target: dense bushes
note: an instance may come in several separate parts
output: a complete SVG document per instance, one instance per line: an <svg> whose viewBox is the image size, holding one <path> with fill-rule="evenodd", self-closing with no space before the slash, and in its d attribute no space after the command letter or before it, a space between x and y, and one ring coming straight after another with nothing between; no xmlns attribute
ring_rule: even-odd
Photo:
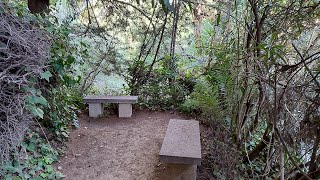
<svg viewBox="0 0 320 180"><path fill-rule="evenodd" d="M234 89L235 71L232 71L233 66L231 58L227 47L222 46L218 46L213 49L216 55L217 59L213 62L211 62L211 66L203 69L199 72L202 72L197 81L194 90L186 100L181 106L181 110L187 112L200 112L207 118L218 121L226 125L230 125L230 119L231 111L234 105L234 101L236 97L241 91L238 89Z"/></svg>
<svg viewBox="0 0 320 180"><path fill-rule="evenodd" d="M167 56L159 61L152 70L149 75L148 72L150 67L142 65L138 66L139 62L132 63L129 69L129 74L134 77L138 77L135 81L129 80L129 86L131 93L135 95L139 95L141 105L150 109L160 109L165 110L178 108L185 100L186 97L190 94L194 87L195 81L192 77L188 76L183 73L178 73L179 69L172 70L168 64L170 57ZM139 68L139 70L133 71L134 68ZM143 82L137 85L136 82ZM131 74L138 72L140 74ZM141 74L141 76L138 75Z"/></svg>

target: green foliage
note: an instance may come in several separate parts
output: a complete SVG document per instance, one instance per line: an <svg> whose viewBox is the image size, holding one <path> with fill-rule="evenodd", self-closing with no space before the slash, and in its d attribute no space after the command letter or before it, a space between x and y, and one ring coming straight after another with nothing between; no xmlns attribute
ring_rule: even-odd
<svg viewBox="0 0 320 180"><path fill-rule="evenodd" d="M75 62L74 54L79 51L77 51L76 47L70 44L70 40L69 35L70 31L67 25L55 26L54 24L48 23L50 25L46 28L49 29L55 38L54 42L51 49L51 65L49 71L45 71L47 72L45 77L49 77L52 76L47 88L42 90L45 95L49 105L45 109L46 112L43 123L49 130L55 134L56 139L62 142L68 138L68 129L71 124L75 124L77 120L76 112L82 104L82 98L76 90L76 86L79 82L81 78L73 74L73 65Z"/></svg>
<svg viewBox="0 0 320 180"><path fill-rule="evenodd" d="M30 93L30 95L26 97L26 109L30 111L34 115L43 119L40 123L50 130L55 135L54 139L63 142L68 138L68 129L71 124L75 124L77 120L76 112L81 104L82 100L81 96L77 93L75 85L79 83L81 77L73 75L73 64L75 61L73 54L77 52L75 47L71 45L69 35L70 31L67 25L62 25L58 26L50 21L43 19L39 19L43 28L50 32L54 41L51 47L50 67L46 71L42 73L40 78L34 77L34 83L29 87L24 88L26 92Z"/></svg>
<svg viewBox="0 0 320 180"><path fill-rule="evenodd" d="M50 71L47 71L41 74L41 78L47 80L47 82L49 82L49 78L52 77L52 73L51 75Z"/></svg>
<svg viewBox="0 0 320 180"><path fill-rule="evenodd" d="M199 80L195 86L194 90L184 104L182 104L181 109L182 111L187 112L191 112L197 110L199 110L204 113L208 115L215 115L219 114L219 109L221 109L217 106L219 105L218 98L218 87L213 85L209 83L205 80Z"/></svg>
<svg viewBox="0 0 320 180"><path fill-rule="evenodd" d="M149 77L142 75L147 73L150 67L143 64L143 62L137 62L133 64L133 65L138 66L141 76L134 75L138 77L138 81L143 81L144 82L141 86L132 84L129 84L130 90L134 89L134 93L139 95L140 99L140 105L141 105L150 109L161 109L163 110L174 109L184 102L187 95L189 95L193 88L194 84L193 79L189 76L183 75L183 73L178 74L178 73L173 71L170 67L169 62L171 58L167 56L158 63L154 69L150 73ZM129 72L132 73L131 70L133 69L132 64L129 68Z"/></svg>
<svg viewBox="0 0 320 180"><path fill-rule="evenodd" d="M43 119L44 111L43 113L43 108L48 106L48 103L46 99L42 96L41 91L32 87L27 87L26 86L25 91L30 93L30 95L25 98L26 107L25 108L31 112L34 116L39 117L42 119Z"/></svg>
<svg viewBox="0 0 320 180"><path fill-rule="evenodd" d="M224 120L224 124L230 124L231 110L232 106L230 105L232 102L237 92L233 88L233 82L234 84L233 76L233 72L230 71L232 61L230 59L225 53L224 50L216 49L216 54L217 60L211 66L197 82L193 91L185 102L181 105L180 109L185 112L201 112L205 116L215 120Z"/></svg>
<svg viewBox="0 0 320 180"><path fill-rule="evenodd" d="M45 139L45 138L40 135L42 133L39 128L28 130L28 131L22 144L22 148L26 150L24 159L17 153L12 155L14 160L10 163L5 165L1 165L0 171L4 174L3 179L6 180L13 180L18 179L22 180L27 179L34 179L38 180L51 179L60 179L64 177L62 173L58 171L54 170L52 164L58 160L58 152L51 147Z"/></svg>
<svg viewBox="0 0 320 180"><path fill-rule="evenodd" d="M48 92L47 96L52 98L48 98L49 104L49 108L48 106L45 110L47 113L45 117L44 118L43 124L55 135L56 139L62 142L64 142L68 137L68 130L70 125L73 124L77 123L77 117L76 112L79 107L75 106L83 99L67 88L63 87L57 87Z"/></svg>

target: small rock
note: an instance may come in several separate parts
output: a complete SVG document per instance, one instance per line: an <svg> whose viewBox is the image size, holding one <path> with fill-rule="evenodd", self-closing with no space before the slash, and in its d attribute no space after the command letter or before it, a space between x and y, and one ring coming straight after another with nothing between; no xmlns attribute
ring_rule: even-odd
<svg viewBox="0 0 320 180"><path fill-rule="evenodd" d="M157 167L161 166L161 164L160 162L157 166Z"/></svg>
<svg viewBox="0 0 320 180"><path fill-rule="evenodd" d="M79 135L81 134L77 135L79 137L82 135Z"/></svg>
<svg viewBox="0 0 320 180"><path fill-rule="evenodd" d="M60 166L58 166L58 170L61 171L62 169L62 167Z"/></svg>
<svg viewBox="0 0 320 180"><path fill-rule="evenodd" d="M147 118L151 119L151 117L149 117Z"/></svg>
<svg viewBox="0 0 320 180"><path fill-rule="evenodd" d="M101 145L100 148L103 148L105 146Z"/></svg>
<svg viewBox="0 0 320 180"><path fill-rule="evenodd" d="M84 127L86 129L89 127Z"/></svg>
<svg viewBox="0 0 320 180"><path fill-rule="evenodd" d="M165 170L165 167L163 167L162 170Z"/></svg>
<svg viewBox="0 0 320 180"><path fill-rule="evenodd" d="M76 157L80 157L82 155L80 154L75 154Z"/></svg>

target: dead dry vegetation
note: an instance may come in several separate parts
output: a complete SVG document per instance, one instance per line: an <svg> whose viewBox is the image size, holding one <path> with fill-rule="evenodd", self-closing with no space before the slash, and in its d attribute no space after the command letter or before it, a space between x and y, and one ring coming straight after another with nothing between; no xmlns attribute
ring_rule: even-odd
<svg viewBox="0 0 320 180"><path fill-rule="evenodd" d="M28 105L25 100L31 93L29 88L37 83L31 79L41 77L48 63L50 43L45 31L38 28L30 23L27 19L19 18L7 12L0 12L0 143L0 161L9 161L11 152L18 152L20 148L20 145L26 131L35 116L26 109ZM0 9L4 8L1 2L0 4Z"/></svg>

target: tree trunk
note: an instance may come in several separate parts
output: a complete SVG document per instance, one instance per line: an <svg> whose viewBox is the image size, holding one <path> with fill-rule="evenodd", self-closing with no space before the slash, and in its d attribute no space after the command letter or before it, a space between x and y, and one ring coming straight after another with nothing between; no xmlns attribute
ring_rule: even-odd
<svg viewBox="0 0 320 180"><path fill-rule="evenodd" d="M194 28L196 44L199 45L200 45L201 41L201 29L202 15L203 5L201 5L200 3L196 5L196 8L195 6L193 10L194 20Z"/></svg>
<svg viewBox="0 0 320 180"><path fill-rule="evenodd" d="M271 126L268 126L266 129L262 138L258 145L249 153L248 157L245 157L243 163L249 163L247 162L254 160L257 156L258 158L259 153L268 145L264 142L269 142L270 140L269 131Z"/></svg>
<svg viewBox="0 0 320 180"><path fill-rule="evenodd" d="M35 14L44 12L48 10L49 4L49 0L28 0L28 7L31 12L31 13Z"/></svg>
<svg viewBox="0 0 320 180"><path fill-rule="evenodd" d="M320 133L317 133L316 139L314 140L313 151L311 157L309 168L309 174L313 173L313 172L317 171L318 166L317 161L317 152L319 147L320 139ZM315 177L314 177L312 178L317 178Z"/></svg>

